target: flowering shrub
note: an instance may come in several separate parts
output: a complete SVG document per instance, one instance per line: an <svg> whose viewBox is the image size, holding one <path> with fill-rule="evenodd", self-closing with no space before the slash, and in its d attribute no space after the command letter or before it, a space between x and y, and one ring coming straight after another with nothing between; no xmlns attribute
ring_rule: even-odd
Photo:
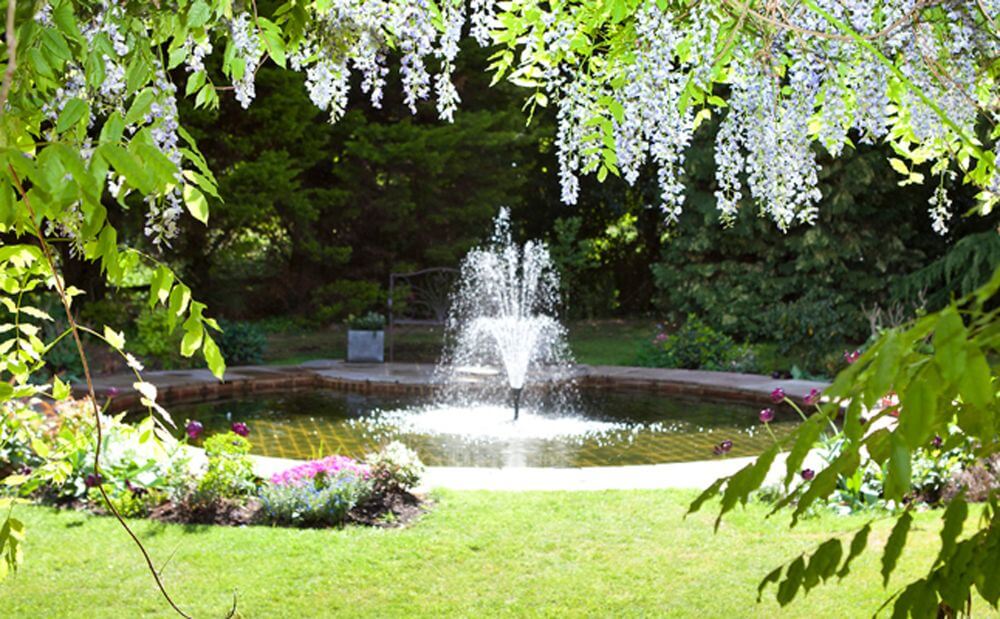
<svg viewBox="0 0 1000 619"><path fill-rule="evenodd" d="M271 484L283 486L296 485L304 485L312 482L319 475L333 476L343 471L349 471L360 477L368 478L371 474L369 467L345 456L334 455L321 459L313 460L273 475L270 480Z"/></svg>
<svg viewBox="0 0 1000 619"><path fill-rule="evenodd" d="M369 455L364 462L370 467L372 481L377 492L407 492L417 485L425 470L425 466L420 460L416 452L410 449L400 442L393 441L377 452Z"/></svg>
<svg viewBox="0 0 1000 619"><path fill-rule="evenodd" d="M320 470L312 477L301 476L289 483L273 482L262 487L259 495L261 502L260 518L266 523L276 525L305 526L331 526L343 523L352 508L371 494L372 483L365 474L356 468L345 468L333 471Z"/></svg>
<svg viewBox="0 0 1000 619"><path fill-rule="evenodd" d="M252 495L257 488L257 479L253 471L253 463L249 456L251 444L246 438L233 432L221 433L206 439L204 447L208 460L207 471L197 483L196 496L203 501L211 501L217 499L236 499Z"/></svg>

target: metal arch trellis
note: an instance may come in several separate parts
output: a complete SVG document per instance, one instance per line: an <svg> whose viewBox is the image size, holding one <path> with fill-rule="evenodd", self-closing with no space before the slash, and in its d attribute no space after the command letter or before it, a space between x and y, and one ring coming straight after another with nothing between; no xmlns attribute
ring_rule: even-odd
<svg viewBox="0 0 1000 619"><path fill-rule="evenodd" d="M394 361L394 333L396 325L442 325L446 323L450 307L451 295L459 273L458 269L447 267L434 267L412 272L390 273L387 307L388 319L389 361ZM407 295L398 305L394 303L397 289L407 286Z"/></svg>

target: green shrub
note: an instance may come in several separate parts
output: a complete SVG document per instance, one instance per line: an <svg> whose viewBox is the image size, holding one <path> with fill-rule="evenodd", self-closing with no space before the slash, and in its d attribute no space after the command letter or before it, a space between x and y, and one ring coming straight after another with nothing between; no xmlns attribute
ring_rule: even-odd
<svg viewBox="0 0 1000 619"><path fill-rule="evenodd" d="M650 342L645 343L639 352L639 365L650 367L677 368L751 372L756 370L755 356L752 350L745 346L739 346L731 337L712 328L695 315L690 313L685 322L675 333L668 335L662 331Z"/></svg>
<svg viewBox="0 0 1000 619"><path fill-rule="evenodd" d="M267 339L264 331L252 323L223 321L220 325L223 329L219 343L222 353L228 365L253 365L261 363L267 346Z"/></svg>
<svg viewBox="0 0 1000 619"><path fill-rule="evenodd" d="M379 331L383 329L385 324L385 316L376 312L369 312L361 316L350 316L347 321L348 328L351 330L364 331Z"/></svg>
<svg viewBox="0 0 1000 619"><path fill-rule="evenodd" d="M129 344L136 354L145 359L147 365L164 369L172 369L188 367L192 365L192 361L180 355L180 344L183 336L182 329L172 328L168 310L160 306L153 308L145 307L136 318L135 323L136 332Z"/></svg>
<svg viewBox="0 0 1000 619"><path fill-rule="evenodd" d="M425 470L424 466L415 451L410 449L400 442L393 441L377 452L368 455L365 462L370 468L370 472L376 493L408 492L418 484Z"/></svg>
<svg viewBox="0 0 1000 619"><path fill-rule="evenodd" d="M257 479L253 471L253 463L249 455L251 444L246 438L233 432L214 435L205 440L204 447L208 462L206 472L198 482L196 492L199 498L204 501L212 501L218 499L233 499L247 497L255 492L257 485Z"/></svg>
<svg viewBox="0 0 1000 619"><path fill-rule="evenodd" d="M376 283L366 281L346 280L339 280L316 288L311 295L314 319L320 324L327 324L331 322L341 320L352 315L357 315L384 302L384 295L381 287Z"/></svg>
<svg viewBox="0 0 1000 619"><path fill-rule="evenodd" d="M320 473L303 483L267 483L260 491L261 508L259 513L262 521L272 525L318 527L339 525L345 521L351 509L371 494L372 484L362 473L345 469L332 474Z"/></svg>

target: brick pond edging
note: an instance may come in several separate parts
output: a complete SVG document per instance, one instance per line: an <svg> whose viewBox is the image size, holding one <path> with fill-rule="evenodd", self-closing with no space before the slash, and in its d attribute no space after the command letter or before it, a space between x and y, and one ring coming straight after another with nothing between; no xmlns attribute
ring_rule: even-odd
<svg viewBox="0 0 1000 619"><path fill-rule="evenodd" d="M290 390L324 388L363 393L429 393L438 387L434 379L434 366L430 364L400 363L371 364L349 363L339 360L315 360L292 366L250 366L228 368L224 381L219 381L206 369L143 372L143 378L157 387L159 404L170 404L180 402L203 401ZM823 390L829 383L735 373L617 366L577 366L576 381L581 387L635 389L673 395L749 403L770 404L770 393L780 386L790 398L800 403L811 389ZM138 405L139 396L133 387L134 375L125 373L95 378L95 391L100 400L110 399L110 411L117 412ZM73 391L78 397L86 394L85 386L76 384Z"/></svg>

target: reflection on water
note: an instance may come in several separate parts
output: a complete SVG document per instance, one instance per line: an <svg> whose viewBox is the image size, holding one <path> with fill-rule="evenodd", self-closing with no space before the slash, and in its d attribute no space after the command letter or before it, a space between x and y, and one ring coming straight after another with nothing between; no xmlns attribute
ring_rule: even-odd
<svg viewBox="0 0 1000 619"><path fill-rule="evenodd" d="M712 447L724 440L734 441L730 457L759 454L774 441L757 419L758 408L743 405L692 400L634 391L582 391L575 414L556 414L533 409L522 410L520 420L512 423L510 408L495 406L454 407L429 404L426 397L371 395L333 391L304 391L171 407L172 416L183 426L184 419L197 419L205 425L206 435L225 430L236 420L249 424L255 453L277 457L308 458L337 454L359 457L391 440L400 440L416 450L426 464L441 466L533 466L564 467L659 463L713 459ZM780 440L795 427L795 419L778 417L770 426Z"/></svg>

